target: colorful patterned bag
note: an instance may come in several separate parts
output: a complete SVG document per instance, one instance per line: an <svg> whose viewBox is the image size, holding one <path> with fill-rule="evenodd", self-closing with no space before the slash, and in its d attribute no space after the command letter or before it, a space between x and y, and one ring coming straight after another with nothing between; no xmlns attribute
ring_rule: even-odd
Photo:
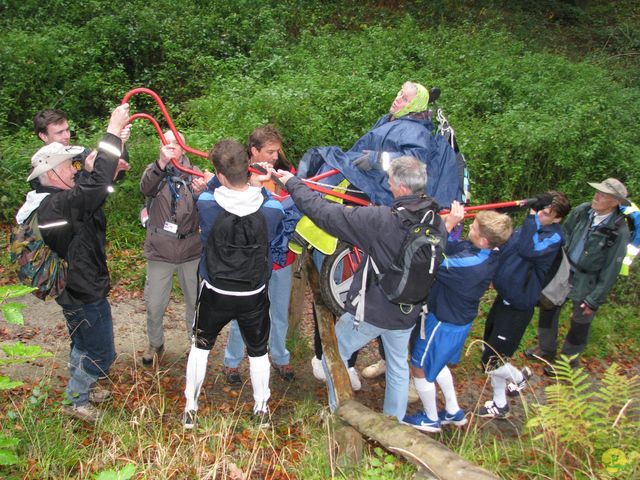
<svg viewBox="0 0 640 480"><path fill-rule="evenodd" d="M10 261L16 265L18 278L23 284L36 288L33 294L44 301L48 297L55 298L61 294L65 287L68 267L67 262L45 244L39 230L36 209L25 222L14 227L10 237Z"/></svg>

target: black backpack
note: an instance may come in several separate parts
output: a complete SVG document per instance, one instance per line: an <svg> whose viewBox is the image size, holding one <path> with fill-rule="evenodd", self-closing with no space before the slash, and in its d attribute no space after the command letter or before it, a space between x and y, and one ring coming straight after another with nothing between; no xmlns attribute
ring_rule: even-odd
<svg viewBox="0 0 640 480"><path fill-rule="evenodd" d="M268 260L269 246L266 220L262 212L259 210L243 217L224 211L219 214L209 234L205 248L205 260L210 284L218 289L230 292L252 292L265 285L269 275L271 267Z"/></svg>
<svg viewBox="0 0 640 480"><path fill-rule="evenodd" d="M380 287L385 293L388 300L394 303L413 305L423 303L427 299L438 268L442 260L447 238L447 234L444 223L438 214L432 210L420 212L412 212L401 208L394 211L402 218L404 225L409 227L397 257L389 269L377 274Z"/></svg>

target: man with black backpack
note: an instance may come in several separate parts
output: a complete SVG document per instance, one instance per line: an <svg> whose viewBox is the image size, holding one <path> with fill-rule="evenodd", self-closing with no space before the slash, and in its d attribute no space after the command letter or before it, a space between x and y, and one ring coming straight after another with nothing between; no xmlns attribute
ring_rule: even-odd
<svg viewBox="0 0 640 480"><path fill-rule="evenodd" d="M423 301L404 301L403 295L426 299L431 281L442 258L442 251L446 244L445 224L437 213L439 205L424 193L427 177L425 165L413 157L404 156L391 162L388 172L388 180L394 199L393 206L348 207L328 201L306 187L301 179L283 171L278 172L298 207L325 231L362 249L368 257L355 272L345 306L346 312L335 325L340 354L345 364L353 352L359 349L380 335L387 355L386 388L383 412L402 421L406 410L409 383L408 352L409 337L420 312ZM409 287L400 292L384 288L386 275L393 275L398 280L390 286L405 285ZM420 253L405 257L407 242ZM333 388L329 385L329 404L334 409ZM415 273L421 277L419 281L407 280L405 273L410 279ZM411 267L412 261L419 261L421 266L417 270ZM421 235L414 238L409 232L421 231Z"/></svg>
<svg viewBox="0 0 640 480"><path fill-rule="evenodd" d="M197 205L200 222L200 236L203 247L199 270L201 280L193 330L194 338L187 364L185 393L186 403L183 419L184 429L194 428L199 393L206 373L208 357L221 329L233 319L237 321L249 355L249 367L254 399L253 413L259 423L265 426L268 414L270 364L267 352L270 328L268 286L272 264L269 244L279 233L284 215L282 207L260 183L270 175L248 176L249 158L246 147L232 140L221 140L208 153L217 175L209 180L207 190L200 194Z"/></svg>
<svg viewBox="0 0 640 480"><path fill-rule="evenodd" d="M99 377L107 375L115 356L111 310L107 298L110 287L106 258L106 221L102 207L112 190L111 186L120 169L128 169L128 164L122 160L123 141L120 136L126 128L129 117L129 105L124 103L113 111L106 134L99 143L96 156L84 164L85 171L81 176L72 164L72 158L82 152L82 147L69 147L55 141L41 148L32 158L32 171L27 180L39 179L37 190L29 193L27 201L18 213L18 218L26 218L36 211L39 231L46 245L68 264L64 290L55 299L61 305L71 338L69 366L70 376L65 395L71 404L63 409L66 413L88 422L96 422L100 417L100 412L91 404L103 402L111 398L111 392L97 387L96 383Z"/></svg>
<svg viewBox="0 0 640 480"><path fill-rule="evenodd" d="M163 316L169 301L172 287L173 274L176 273L184 296L186 330L190 336L192 331L198 285L197 272L201 251L201 244L198 237L199 229L196 201L199 194L205 187L205 180L180 171L171 164L173 158L183 167L198 171L197 167L192 166L171 130L164 133L167 144L161 146L158 160L148 165L140 180L140 189L147 199L146 212L148 216L145 227L147 231L144 249L147 265L144 295L147 314L147 326L148 346L142 357L143 365L151 365L155 358L160 358L164 350Z"/></svg>

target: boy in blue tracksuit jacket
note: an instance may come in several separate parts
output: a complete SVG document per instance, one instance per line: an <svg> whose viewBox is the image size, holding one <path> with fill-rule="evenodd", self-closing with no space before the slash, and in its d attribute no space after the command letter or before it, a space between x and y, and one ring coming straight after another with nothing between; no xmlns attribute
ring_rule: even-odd
<svg viewBox="0 0 640 480"><path fill-rule="evenodd" d="M452 376L447 364L454 364L458 362L473 320L477 315L480 299L488 287L499 261L499 252L497 247L507 241L512 231L511 220L507 215L487 211L478 213L470 229L467 241L449 241L446 248L445 257L439 269L428 299L428 313L422 317L413 333L411 368L416 389L425 409L415 415L406 415L402 421L422 431L439 432L442 424L464 425L467 421L465 413L458 405ZM449 231L463 217L464 213L461 205L454 201L447 223ZM437 381L445 397L445 410L437 412L435 382Z"/></svg>
<svg viewBox="0 0 640 480"><path fill-rule="evenodd" d="M216 218L225 211L241 218L259 212L264 219L266 230L266 243L270 244L277 236L282 228L284 213L281 204L270 196L267 190L258 185L269 176L248 176L249 159L246 147L232 140L222 140L215 145L209 155L218 175L208 182L208 189L200 194L197 204L203 253L200 260L199 270L200 284L193 330L193 341L187 364L185 395L186 403L183 423L185 428L193 428L197 409L197 400L206 372L208 356L221 329L232 320L237 320L248 351L254 400L254 413L262 423L268 411L270 364L266 353L270 330L268 284L272 262L270 250L267 244L264 267L265 277L257 288L247 291L232 286L241 284L224 277L219 284L209 277L206 254L209 237L216 226ZM237 275L238 280L244 280L243 275ZM216 265L223 263L221 258Z"/></svg>
<svg viewBox="0 0 640 480"><path fill-rule="evenodd" d="M516 351L534 312L534 308L544 286L543 282L565 241L560 222L569 213L570 205L564 194L552 190L538 197L522 227L516 229L512 237L505 246L493 282L498 294L487 317L484 334L485 345L482 358L483 365L490 376L494 394L493 399L480 408L479 416L495 418L505 418L508 414L507 394L515 395L526 386L526 380L531 374L530 369L519 370L507 361L503 364L504 359L510 357ZM507 380L512 382L507 390Z"/></svg>

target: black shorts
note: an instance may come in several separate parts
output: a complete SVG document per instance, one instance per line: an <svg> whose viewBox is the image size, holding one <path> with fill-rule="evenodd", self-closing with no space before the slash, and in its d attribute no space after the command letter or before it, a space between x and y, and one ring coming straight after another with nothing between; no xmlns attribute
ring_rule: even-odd
<svg viewBox="0 0 640 480"><path fill-rule="evenodd" d="M257 294L249 296L235 296L220 294L207 287L204 281L200 284L200 290L196 307L196 316L193 329L196 348L211 350L221 330L232 320L237 320L241 334L250 357L258 357L266 355L270 330L269 301L267 288Z"/></svg>
<svg viewBox="0 0 640 480"><path fill-rule="evenodd" d="M486 321L484 333L484 341L489 345L485 345L482 357L483 364L487 366L492 357L510 357L515 353L528 326L533 316L534 311L533 307L526 310L518 310L504 303L502 297L498 294L491 308Z"/></svg>

